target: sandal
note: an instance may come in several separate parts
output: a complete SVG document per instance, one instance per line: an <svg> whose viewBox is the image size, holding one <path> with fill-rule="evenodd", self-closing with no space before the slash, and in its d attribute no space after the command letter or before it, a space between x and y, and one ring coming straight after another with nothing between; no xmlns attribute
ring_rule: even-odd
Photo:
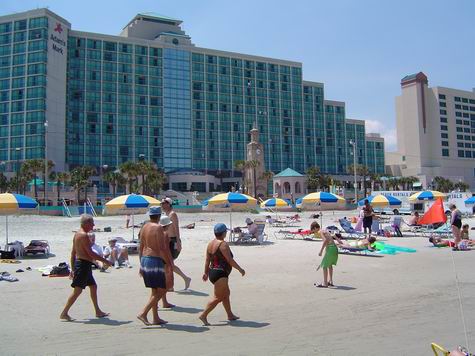
<svg viewBox="0 0 475 356"><path fill-rule="evenodd" d="M314 284L316 287L321 288L327 288L329 287L322 284L317 284L319 285L315 284Z"/></svg>
<svg viewBox="0 0 475 356"><path fill-rule="evenodd" d="M334 287L334 284L332 283L328 283L328 286Z"/></svg>

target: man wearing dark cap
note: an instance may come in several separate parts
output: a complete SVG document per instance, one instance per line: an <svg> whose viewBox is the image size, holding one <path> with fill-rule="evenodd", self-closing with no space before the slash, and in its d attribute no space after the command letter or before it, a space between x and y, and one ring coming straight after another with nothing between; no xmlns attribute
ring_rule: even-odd
<svg viewBox="0 0 475 356"><path fill-rule="evenodd" d="M176 213L172 208L173 202L171 198L168 197L161 200L161 206L163 213L167 215L170 219L172 223L168 228L167 233L169 237L170 241L170 248L171 254L174 260L178 257L181 251L182 247L180 236L179 225L178 217ZM173 271L181 277L182 277L185 283L185 290L189 288L192 278L188 277L175 263ZM166 308L171 308L175 306L168 302L165 294L162 299L163 307Z"/></svg>
<svg viewBox="0 0 475 356"><path fill-rule="evenodd" d="M159 223L161 212L160 207L151 207L149 211L150 221L143 226L139 234L140 243L139 248L140 266L140 275L143 277L146 288L151 288L151 295L149 300L142 311L137 317L141 321L147 326L152 325L158 325L168 323L158 317L158 302L164 295L168 289L173 287L173 261L169 247L169 241L164 233L163 227ZM152 309L152 323L148 322L147 314ZM167 275L172 277L167 279Z"/></svg>

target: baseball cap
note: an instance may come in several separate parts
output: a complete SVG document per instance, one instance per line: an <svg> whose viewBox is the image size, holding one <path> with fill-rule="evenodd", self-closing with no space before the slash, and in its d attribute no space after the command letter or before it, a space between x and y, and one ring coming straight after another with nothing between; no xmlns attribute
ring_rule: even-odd
<svg viewBox="0 0 475 356"><path fill-rule="evenodd" d="M161 210L160 206L153 206L149 208L149 213L148 211L149 216L154 216L161 215Z"/></svg>
<svg viewBox="0 0 475 356"><path fill-rule="evenodd" d="M167 226L171 224L172 224L172 222L170 218L168 216L164 215L165 216L161 216L160 221L161 222L159 222L161 226Z"/></svg>
<svg viewBox="0 0 475 356"><path fill-rule="evenodd" d="M252 219L248 218L247 217L245 221L246 223L247 224L252 224Z"/></svg>
<svg viewBox="0 0 475 356"><path fill-rule="evenodd" d="M221 234L227 231L228 230L227 226L223 223L217 223L214 227L214 233L217 234Z"/></svg>
<svg viewBox="0 0 475 356"><path fill-rule="evenodd" d="M164 197L161 201L161 203L165 203L165 202L171 205L173 205L173 200L171 198L167 197L165 199Z"/></svg>

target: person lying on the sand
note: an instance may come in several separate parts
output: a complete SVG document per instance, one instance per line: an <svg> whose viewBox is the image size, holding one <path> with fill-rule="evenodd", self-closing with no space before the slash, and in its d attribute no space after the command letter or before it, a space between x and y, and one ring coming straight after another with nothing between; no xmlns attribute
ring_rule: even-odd
<svg viewBox="0 0 475 356"><path fill-rule="evenodd" d="M429 240L435 247L455 247L455 243L449 240L445 240L439 237L430 237Z"/></svg>
<svg viewBox="0 0 475 356"><path fill-rule="evenodd" d="M372 245L375 241L376 243L376 239L374 236L370 236L370 237L360 240L349 241L344 243L338 244L338 247L342 248L355 249L359 249L363 250L367 249L369 250L373 250Z"/></svg>

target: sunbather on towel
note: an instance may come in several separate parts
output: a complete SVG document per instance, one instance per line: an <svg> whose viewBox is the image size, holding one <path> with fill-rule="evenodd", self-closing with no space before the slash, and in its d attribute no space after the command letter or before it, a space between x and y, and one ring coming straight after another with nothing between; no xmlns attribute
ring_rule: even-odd
<svg viewBox="0 0 475 356"><path fill-rule="evenodd" d="M338 244L338 247L342 248L355 249L359 249L363 250L367 249L370 250L374 249L370 246L377 240L374 236L370 236L370 237L360 240L345 242L347 243Z"/></svg>
<svg viewBox="0 0 475 356"><path fill-rule="evenodd" d="M435 247L455 247L455 243L449 240L443 240L442 238L438 237L430 237L429 240Z"/></svg>
<svg viewBox="0 0 475 356"><path fill-rule="evenodd" d="M430 237L429 240L435 247L451 247L455 249L455 243L449 240L445 240L439 237ZM463 250L473 246L475 246L475 241L473 240L463 240L463 244L462 241L459 245L459 249Z"/></svg>

